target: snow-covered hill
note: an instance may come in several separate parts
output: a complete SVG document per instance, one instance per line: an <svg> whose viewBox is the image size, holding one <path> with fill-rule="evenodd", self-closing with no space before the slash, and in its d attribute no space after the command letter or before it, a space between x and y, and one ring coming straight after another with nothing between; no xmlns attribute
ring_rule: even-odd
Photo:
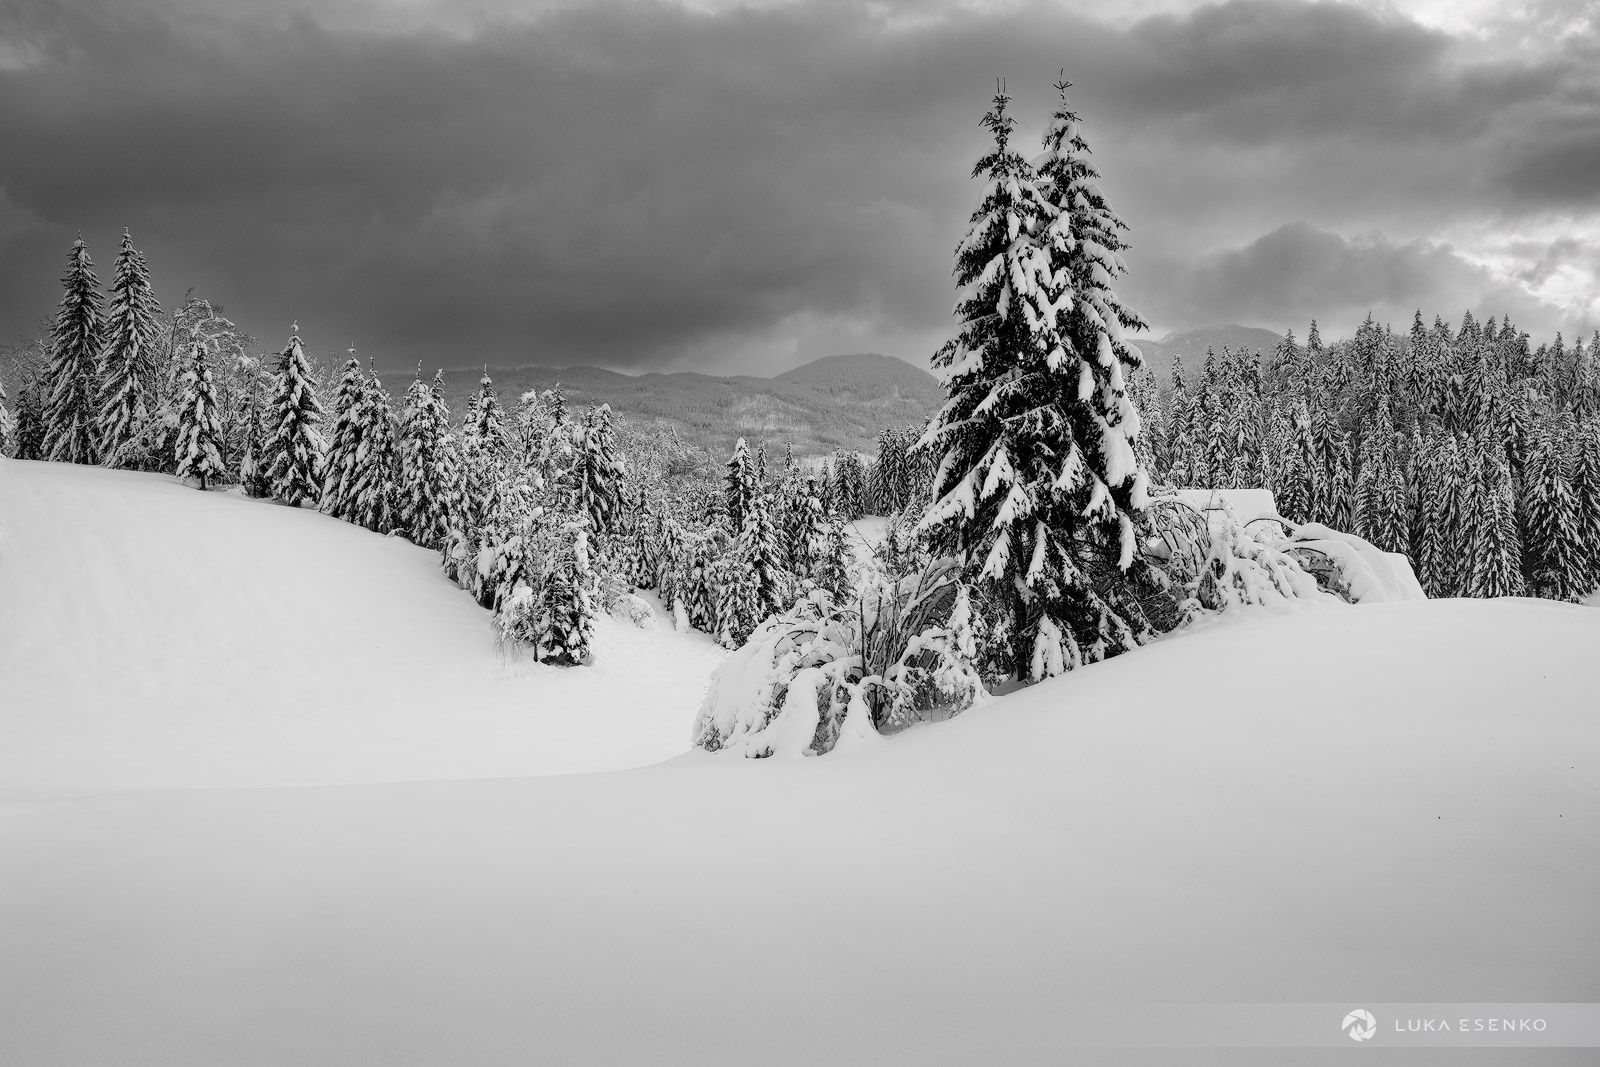
<svg viewBox="0 0 1600 1067"><path fill-rule="evenodd" d="M0 1063L1074 1063L1074 1007L1099 1002L1600 1001L1600 611L1528 600L1412 603L1326 609L1211 628L1061 678L850 755L756 762L691 753L655 766L608 773L291 788L137 789L127 785L197 785L208 752L246 784L273 774L333 781L343 751L350 780L469 777L518 760L623 761L628 731L671 726L633 758L646 763L684 733L695 708L687 686L641 675L638 710L614 716L607 746L575 727L606 675L501 667L476 610L407 546L269 505L195 493L143 476L13 464L0 466L0 679L4 685L0 785ZM322 732L266 699L227 703L262 686L333 716L373 685L385 698ZM182 714L167 706L191 675L207 686ZM295 771L284 730L319 754ZM151 732L197 758L162 762ZM316 606L305 635L287 605L296 598ZM432 674L471 691L441 703ZM1248 1063L1297 1063L1294 1051L1271 1050ZM241 737L279 753L252 763ZM677 656L712 653L656 635ZM1149 1055L1112 1051L1101 1062L1150 1062Z"/></svg>
<svg viewBox="0 0 1600 1067"><path fill-rule="evenodd" d="M578 671L543 665L498 650L490 615L442 575L435 553L318 514L230 493L200 493L167 477L59 464L0 461L0 679L6 680L0 724L0 784L91 787L317 784L560 773L636 766L672 757L685 750L691 710L724 652L702 635L675 634L664 612L654 632L602 617L596 666Z"/></svg>

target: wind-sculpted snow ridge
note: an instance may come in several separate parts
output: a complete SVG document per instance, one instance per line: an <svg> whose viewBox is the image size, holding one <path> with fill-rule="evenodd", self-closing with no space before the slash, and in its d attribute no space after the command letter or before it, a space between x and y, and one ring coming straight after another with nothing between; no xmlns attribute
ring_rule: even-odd
<svg viewBox="0 0 1600 1067"><path fill-rule="evenodd" d="M702 636L601 617L594 666L576 670L545 666L500 650L491 618L440 573L436 553L317 514L227 492L199 493L165 476L11 460L0 466L0 520L7 528L0 566L0 786L244 786L506 776L614 769L656 762L685 752L684 729L722 652Z"/></svg>

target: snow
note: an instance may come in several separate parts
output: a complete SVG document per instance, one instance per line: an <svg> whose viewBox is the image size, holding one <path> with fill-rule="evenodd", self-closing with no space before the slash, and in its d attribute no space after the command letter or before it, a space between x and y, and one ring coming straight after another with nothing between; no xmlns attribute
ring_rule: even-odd
<svg viewBox="0 0 1600 1067"><path fill-rule="evenodd" d="M858 750L805 760L748 760L696 752L635 770L533 777L538 768L656 759L658 746L629 739L665 723L680 752L699 696L677 677L717 654L670 631L601 627L601 667L563 672L501 663L486 649L488 617L436 575L428 554L320 516L184 488L151 476L11 462L0 466L0 677L7 685L0 756L0 1062L21 1064L1083 1062L1062 1019L1074 1005L1143 1001L1191 1003L1600 1002L1600 730L1595 727L1600 611L1527 599L1342 605L1203 629L1070 674ZM607 643L636 639L638 708L608 707ZM1220 1050L1212 1062L1295 1063L1285 1050ZM303 776L335 784L309 789L256 787ZM1152 1060L1113 1050L1102 1063Z"/></svg>
<svg viewBox="0 0 1600 1067"><path fill-rule="evenodd" d="M724 653L707 637L603 616L597 623L597 663L580 671L542 665L497 647L492 616L444 576L435 553L319 514L230 493L201 493L164 476L10 460L0 467L0 676L6 687L0 718L0 784L46 787L252 786L532 775L631 767L683 753L688 717Z"/></svg>
<svg viewBox="0 0 1600 1067"><path fill-rule="evenodd" d="M1247 523L1259 517L1277 516L1277 507L1271 490L1263 488L1239 489L1188 489L1171 490L1170 495L1198 510L1205 510L1214 506L1214 501L1219 499L1229 507L1239 521Z"/></svg>
<svg viewBox="0 0 1600 1067"><path fill-rule="evenodd" d="M1426 595L1419 582L1407 557L1402 554L1385 552L1358 536L1338 531L1316 523L1306 523L1296 528L1293 544L1313 548L1327 555L1339 569L1341 578L1354 601L1361 604L1425 599Z"/></svg>

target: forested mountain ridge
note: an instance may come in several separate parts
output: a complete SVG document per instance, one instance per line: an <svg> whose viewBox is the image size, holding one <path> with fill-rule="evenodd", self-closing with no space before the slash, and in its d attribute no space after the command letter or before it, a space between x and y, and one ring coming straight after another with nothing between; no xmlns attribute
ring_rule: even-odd
<svg viewBox="0 0 1600 1067"><path fill-rule="evenodd" d="M572 408L608 403L617 414L635 423L672 426L685 441L725 455L740 436L761 440L778 452L790 444L797 456L831 455L838 448L875 454L879 430L911 423L922 424L942 400L943 390L931 373L899 359L873 353L826 356L771 378L744 375L719 376L688 372L633 375L592 367L545 367L487 368L503 403L510 407L527 390L544 390L559 385ZM445 396L452 410L459 414L478 385L482 369L445 370Z"/></svg>

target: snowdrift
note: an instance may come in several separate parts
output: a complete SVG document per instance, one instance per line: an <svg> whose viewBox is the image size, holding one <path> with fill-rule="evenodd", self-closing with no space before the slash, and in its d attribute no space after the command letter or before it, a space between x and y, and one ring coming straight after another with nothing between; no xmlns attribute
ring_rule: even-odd
<svg viewBox="0 0 1600 1067"><path fill-rule="evenodd" d="M0 677L7 687L0 752L0 1062L43 1067L89 1063L1085 1063L1063 1018L1068 1006L1117 1003L1600 1001L1600 662L1600 611L1532 600L1341 604L1210 628L1075 672L869 748L811 760L730 760L699 752L635 770L556 776L276 788L120 788L303 776L359 782L388 771L432 778L550 760L614 759L658 718L678 751L698 694L672 689L686 659L715 652L658 629L617 677L499 663L487 649L488 619L411 547L305 513L181 488L148 476L0 464ZM1220 1050L1212 1063L1305 1061L1286 1050ZM1152 1055L1112 1049L1099 1062L1152 1062Z"/></svg>
<svg viewBox="0 0 1600 1067"><path fill-rule="evenodd" d="M228 493L201 493L164 476L8 460L0 466L0 785L108 787L316 784L559 773L638 766L683 753L685 724L723 652L702 635L676 633L665 623L648 632L620 620L600 619L596 665L576 670L541 665L498 648L492 617L442 575L436 554L319 514Z"/></svg>

